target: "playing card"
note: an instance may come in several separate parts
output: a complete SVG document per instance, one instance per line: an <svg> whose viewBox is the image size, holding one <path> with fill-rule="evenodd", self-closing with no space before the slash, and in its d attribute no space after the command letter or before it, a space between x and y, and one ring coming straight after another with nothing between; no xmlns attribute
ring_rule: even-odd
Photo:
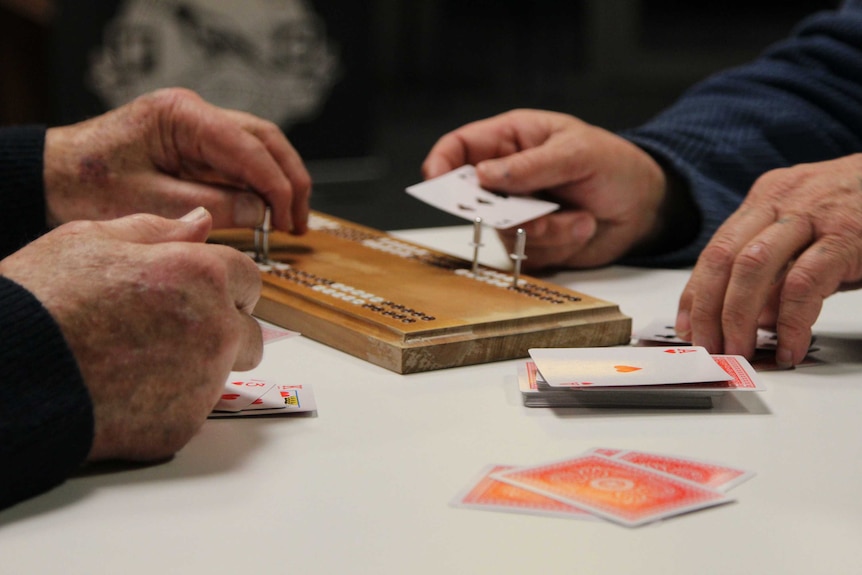
<svg viewBox="0 0 862 575"><path fill-rule="evenodd" d="M492 473L513 469L513 466L491 465L483 469L477 480L471 482L467 489L457 495L451 502L452 506L518 513L559 516L578 519L597 519L592 514L571 505L513 485L499 481L490 477Z"/></svg>
<svg viewBox="0 0 862 575"><path fill-rule="evenodd" d="M674 393L669 393L676 385L641 386L627 387L622 386L593 388L589 387L550 387L541 377L531 360L518 365L518 382L525 407L620 408L664 408L707 409L713 407L712 396L722 395L723 390L709 392L699 389L693 386L710 384L691 384L690 390Z"/></svg>
<svg viewBox="0 0 862 575"><path fill-rule="evenodd" d="M586 453L593 453L606 456L608 457L612 457L624 451L624 450L612 448L594 448Z"/></svg>
<svg viewBox="0 0 862 575"><path fill-rule="evenodd" d="M282 409L286 409L286 405L283 397L281 391L278 386L273 384L263 395L252 402L242 410Z"/></svg>
<svg viewBox="0 0 862 575"><path fill-rule="evenodd" d="M466 165L440 176L405 188L408 194L434 207L474 222L477 217L482 218L483 223L498 229L510 228L558 210L559 204L538 199L534 197L509 195L487 191L479 186L474 166Z"/></svg>
<svg viewBox="0 0 862 575"><path fill-rule="evenodd" d="M235 407L229 403L220 410L214 409L208 417L212 418L235 417L239 416L280 415L315 412L317 409L316 400L310 384L289 385L266 382L268 386L264 396L257 398L243 408L227 410L226 407ZM231 389L226 390L226 394L233 395L237 393ZM252 406L255 401L260 402Z"/></svg>
<svg viewBox="0 0 862 575"><path fill-rule="evenodd" d="M690 343L677 337L675 330L674 321L665 319L655 319L646 326L634 332L633 337L637 339L640 345L690 345ZM757 328L755 350L775 350L777 346L777 335L775 331L762 328ZM815 338L813 338L808 352L816 351L817 349L814 345Z"/></svg>
<svg viewBox="0 0 862 575"><path fill-rule="evenodd" d="M609 390L603 387L551 387L543 378L532 361L525 362L523 368L519 367L519 383L522 393L539 393L544 390L552 389L561 391L584 392L594 393L615 391L620 392L638 391L643 393L652 392L694 391L703 392L748 391L762 391L766 389L765 385L757 374L755 369L743 356L723 355L711 355L712 360L723 369L729 379L725 381L713 381L697 383L665 384L629 386L614 386Z"/></svg>
<svg viewBox="0 0 862 575"><path fill-rule="evenodd" d="M299 384L295 385L282 385L278 387L285 407L293 411L311 411L316 410L316 401L309 384Z"/></svg>
<svg viewBox="0 0 862 575"><path fill-rule="evenodd" d="M631 463L661 471L693 482L698 484L725 492L754 476L753 472L734 468L719 464L687 458L635 451L619 451L615 453L608 453L608 450L596 450L595 452Z"/></svg>
<svg viewBox="0 0 862 575"><path fill-rule="evenodd" d="M777 364L774 351L758 350L752 359L751 364L753 368L756 372L769 371L774 371L788 369ZM799 368L822 365L826 362L811 355L806 355L801 362L794 367Z"/></svg>
<svg viewBox="0 0 862 575"><path fill-rule="evenodd" d="M224 391L213 411L238 412L248 408L251 404L260 398L266 393L275 387L275 384L257 379L233 379L226 382Z"/></svg>
<svg viewBox="0 0 862 575"><path fill-rule="evenodd" d="M639 343L643 342L656 343L663 345L690 345L690 343L677 337L675 330L674 322L662 319L655 319L645 327L634 332L633 337L637 339Z"/></svg>
<svg viewBox="0 0 862 575"><path fill-rule="evenodd" d="M705 348L694 346L678 346L674 347L618 347L596 348L536 348L528 350L544 380L552 387L607 387L726 381L732 378L710 357Z"/></svg>
<svg viewBox="0 0 862 575"><path fill-rule="evenodd" d="M594 453L576 458L529 468L520 468L492 474L492 478L568 503L605 518L632 527L682 513L732 501L723 493L665 473Z"/></svg>
<svg viewBox="0 0 862 575"><path fill-rule="evenodd" d="M754 368L743 356L714 354L711 357L727 374L732 379L722 382L713 382L708 384L709 388L715 389L763 391L765 386L756 372ZM702 387L699 389L708 389Z"/></svg>
<svg viewBox="0 0 862 575"><path fill-rule="evenodd" d="M291 331L269 323L259 319L257 319L261 329L263 338L263 343L267 344L284 339L300 335L299 332Z"/></svg>

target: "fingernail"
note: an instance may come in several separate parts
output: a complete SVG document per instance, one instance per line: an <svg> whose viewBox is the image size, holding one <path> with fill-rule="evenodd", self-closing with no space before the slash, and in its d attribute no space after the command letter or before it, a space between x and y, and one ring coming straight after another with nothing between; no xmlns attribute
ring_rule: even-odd
<svg viewBox="0 0 862 575"><path fill-rule="evenodd" d="M476 170L481 180L484 180L488 182L497 182L501 180L508 179L510 175L506 162L501 160L486 160L476 165Z"/></svg>
<svg viewBox="0 0 862 575"><path fill-rule="evenodd" d="M592 239L595 234L597 229L596 221L592 216L575 219L570 228L571 239L578 243L585 243Z"/></svg>
<svg viewBox="0 0 862 575"><path fill-rule="evenodd" d="M776 351L776 363L779 368L786 369L794 368L793 355L792 350L779 346Z"/></svg>
<svg viewBox="0 0 862 575"><path fill-rule="evenodd" d="M180 218L179 219L180 221L187 222L191 223L205 218L208 212L204 207L198 207L196 208Z"/></svg>
<svg viewBox="0 0 862 575"><path fill-rule="evenodd" d="M433 178L442 175L444 172L443 162L434 160L430 160L425 164L424 168L425 178Z"/></svg>
<svg viewBox="0 0 862 575"><path fill-rule="evenodd" d="M252 228L260 225L263 221L265 208L263 200L257 195L253 193L239 193L234 202L234 224L238 227Z"/></svg>
<svg viewBox="0 0 862 575"><path fill-rule="evenodd" d="M688 311L679 311L675 323L675 330L677 335L680 339L689 340L691 339L691 325L690 316Z"/></svg>

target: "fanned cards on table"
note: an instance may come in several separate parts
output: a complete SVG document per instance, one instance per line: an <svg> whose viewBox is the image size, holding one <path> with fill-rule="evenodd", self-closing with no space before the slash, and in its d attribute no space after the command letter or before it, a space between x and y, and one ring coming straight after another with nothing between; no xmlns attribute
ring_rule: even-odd
<svg viewBox="0 0 862 575"><path fill-rule="evenodd" d="M235 379L229 380L222 395L210 415L211 418L262 415L285 415L317 411L315 398L311 386L307 384L281 384L265 380L253 379Z"/></svg>
<svg viewBox="0 0 862 575"><path fill-rule="evenodd" d="M519 365L518 381L524 404L529 407L592 407L713 408L713 400L728 392L741 391L763 391L765 387L750 364L742 356L710 355L703 347L687 346L667 347L555 348L530 349L531 360Z"/></svg>
<svg viewBox="0 0 862 575"><path fill-rule="evenodd" d="M315 398L310 385L306 383L291 384L252 377L239 373L231 373L220 398L209 417L216 418L258 415L284 415L313 412L317 410ZM300 333L284 329L264 321L258 320L261 327L264 345L299 335Z"/></svg>
<svg viewBox="0 0 862 575"><path fill-rule="evenodd" d="M602 519L630 527L635 527L677 515L730 502L728 491L754 476L753 472L717 463L692 458L630 450L595 448L575 457L531 466L490 465L450 502L453 507L592 520Z"/></svg>

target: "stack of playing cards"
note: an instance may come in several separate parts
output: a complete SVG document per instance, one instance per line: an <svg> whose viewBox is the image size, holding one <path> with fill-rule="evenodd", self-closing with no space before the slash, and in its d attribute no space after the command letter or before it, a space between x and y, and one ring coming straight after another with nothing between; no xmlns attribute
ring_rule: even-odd
<svg viewBox="0 0 862 575"><path fill-rule="evenodd" d="M482 470L481 475L451 502L452 506L488 510L583 519L605 519L630 527L637 526L676 515L733 501L725 492L754 476L751 472L713 463L686 458L634 451L598 448L574 458L528 467L515 467L503 465L491 465Z"/></svg>
<svg viewBox="0 0 862 575"><path fill-rule="evenodd" d="M313 412L317 409L314 395L309 384L288 385L257 378L247 377L237 373L232 373L227 381L223 392L210 417L231 417L253 415L282 415ZM260 325L264 344L270 343L299 335L299 333L281 328L258 319Z"/></svg>
<svg viewBox="0 0 862 575"><path fill-rule="evenodd" d="M230 417L254 415L283 415L316 411L316 403L311 387L307 384L289 385L277 384L270 381L250 378L252 379L234 379L227 382L223 393L209 417Z"/></svg>
<svg viewBox="0 0 862 575"><path fill-rule="evenodd" d="M658 319L632 334L638 346L673 345L679 346L692 344L679 338L675 331L674 321ZM775 331L759 328L756 335L755 354L751 362L756 371L766 371L779 369L775 359L775 352L777 345L777 335ZM814 357L807 355L797 367L817 365L822 362ZM808 350L809 354L819 351L813 336Z"/></svg>
<svg viewBox="0 0 862 575"><path fill-rule="evenodd" d="M529 407L592 407L713 408L714 399L732 391L761 391L765 388L748 362L742 356L710 355L703 347L687 346L668 347L551 348L530 349L532 360L520 365L518 377L524 404Z"/></svg>

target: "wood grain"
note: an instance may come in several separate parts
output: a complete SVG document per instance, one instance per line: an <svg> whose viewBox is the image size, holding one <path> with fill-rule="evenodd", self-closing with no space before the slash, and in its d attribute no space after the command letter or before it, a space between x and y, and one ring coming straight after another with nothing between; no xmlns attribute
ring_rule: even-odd
<svg viewBox="0 0 862 575"><path fill-rule="evenodd" d="M513 288L511 273L480 265L477 276L472 275L472 263L345 220L313 212L308 233L298 237L276 232L271 234L270 255L273 266L262 266L263 291L254 313L261 318L398 373L412 373L528 356L531 347L574 347L605 346L629 343L632 321L615 304L522 274L517 288ZM253 236L251 230L228 230L212 233L211 241L228 244L245 251L253 250Z"/></svg>

